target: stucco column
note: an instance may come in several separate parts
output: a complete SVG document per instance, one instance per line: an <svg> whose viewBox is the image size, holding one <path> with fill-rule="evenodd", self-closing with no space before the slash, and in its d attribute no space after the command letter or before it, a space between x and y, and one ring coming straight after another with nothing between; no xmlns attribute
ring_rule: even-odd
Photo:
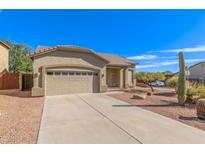
<svg viewBox="0 0 205 154"><path fill-rule="evenodd" d="M42 88L39 87L39 75L40 75L37 68L37 70L34 70L34 77L33 82L34 80L33 85L32 92L32 96L44 96L45 94L45 67L42 67Z"/></svg>
<svg viewBox="0 0 205 154"><path fill-rule="evenodd" d="M135 67L133 70L133 87L137 86L136 85L136 74L135 76L136 72Z"/></svg>
<svg viewBox="0 0 205 154"><path fill-rule="evenodd" d="M34 75L33 84L33 88L38 88L38 76L39 76L38 72L35 72Z"/></svg>
<svg viewBox="0 0 205 154"><path fill-rule="evenodd" d="M128 68L125 68L125 72L124 70L125 74L125 88L129 88L128 77Z"/></svg>
<svg viewBox="0 0 205 154"><path fill-rule="evenodd" d="M106 67L104 67L100 72L100 78L99 76L100 84L100 92L104 92L107 91L106 77L107 75L106 71Z"/></svg>
<svg viewBox="0 0 205 154"><path fill-rule="evenodd" d="M45 79L46 73L46 69L44 65L42 68L42 89L45 96L46 92L46 86L45 88L46 82L46 77Z"/></svg>
<svg viewBox="0 0 205 154"><path fill-rule="evenodd" d="M124 73L124 69L122 67L120 70L120 88L123 88L123 83Z"/></svg>

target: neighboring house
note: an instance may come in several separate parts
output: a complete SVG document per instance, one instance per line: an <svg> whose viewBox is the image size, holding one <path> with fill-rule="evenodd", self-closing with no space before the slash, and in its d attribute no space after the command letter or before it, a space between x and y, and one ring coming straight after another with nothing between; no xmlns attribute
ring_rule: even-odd
<svg viewBox="0 0 205 154"><path fill-rule="evenodd" d="M8 71L9 67L9 46L0 39L0 72L7 71Z"/></svg>
<svg viewBox="0 0 205 154"><path fill-rule="evenodd" d="M198 63L193 65L189 67L189 73L187 78L190 80L195 80L199 81L203 83L205 82L205 62L200 62Z"/></svg>
<svg viewBox="0 0 205 154"><path fill-rule="evenodd" d="M188 68L186 72L187 76L187 79L191 81L197 81L203 83L205 83L205 62L200 62L198 63L193 65ZM179 76L179 72L177 72L172 75L177 77Z"/></svg>
<svg viewBox="0 0 205 154"><path fill-rule="evenodd" d="M52 48L43 46L38 46L34 54L31 56L33 60L34 80L34 85L32 89L32 96L58 95L68 94L73 93L93 93L104 92L113 87L123 88L134 87L134 79L135 67L136 63L125 58L115 55L110 54L98 53L92 50L84 48L73 46L57 46Z"/></svg>

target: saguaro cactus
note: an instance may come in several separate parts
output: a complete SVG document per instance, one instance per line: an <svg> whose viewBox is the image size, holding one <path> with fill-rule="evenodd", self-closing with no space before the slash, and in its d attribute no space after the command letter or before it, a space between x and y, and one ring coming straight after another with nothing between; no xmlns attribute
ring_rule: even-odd
<svg viewBox="0 0 205 154"><path fill-rule="evenodd" d="M179 55L179 72L178 87L178 103L183 104L185 103L186 99L186 80L185 67L184 60L184 56L183 52L179 52L178 57Z"/></svg>

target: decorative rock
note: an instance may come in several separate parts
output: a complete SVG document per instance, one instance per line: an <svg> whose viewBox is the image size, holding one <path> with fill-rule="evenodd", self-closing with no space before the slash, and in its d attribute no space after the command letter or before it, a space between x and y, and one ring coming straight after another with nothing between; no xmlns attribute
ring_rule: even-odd
<svg viewBox="0 0 205 154"><path fill-rule="evenodd" d="M147 96L151 96L153 94L151 92L147 92Z"/></svg>
<svg viewBox="0 0 205 154"><path fill-rule="evenodd" d="M197 114L198 118L202 120L205 120L205 99L200 99L197 104L196 106Z"/></svg>
<svg viewBox="0 0 205 154"><path fill-rule="evenodd" d="M146 99L147 94L145 93L136 93L133 95L133 99Z"/></svg>

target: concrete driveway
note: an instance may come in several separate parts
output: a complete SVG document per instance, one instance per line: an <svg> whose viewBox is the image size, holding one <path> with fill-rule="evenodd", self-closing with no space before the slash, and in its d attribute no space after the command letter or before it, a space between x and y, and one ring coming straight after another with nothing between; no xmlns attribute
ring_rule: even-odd
<svg viewBox="0 0 205 154"><path fill-rule="evenodd" d="M133 143L205 143L205 132L168 118L140 108L132 106L122 101L110 97L103 94L81 94L77 95L57 96L46 97L44 108L38 139L38 143L128 143L126 144Z"/></svg>

